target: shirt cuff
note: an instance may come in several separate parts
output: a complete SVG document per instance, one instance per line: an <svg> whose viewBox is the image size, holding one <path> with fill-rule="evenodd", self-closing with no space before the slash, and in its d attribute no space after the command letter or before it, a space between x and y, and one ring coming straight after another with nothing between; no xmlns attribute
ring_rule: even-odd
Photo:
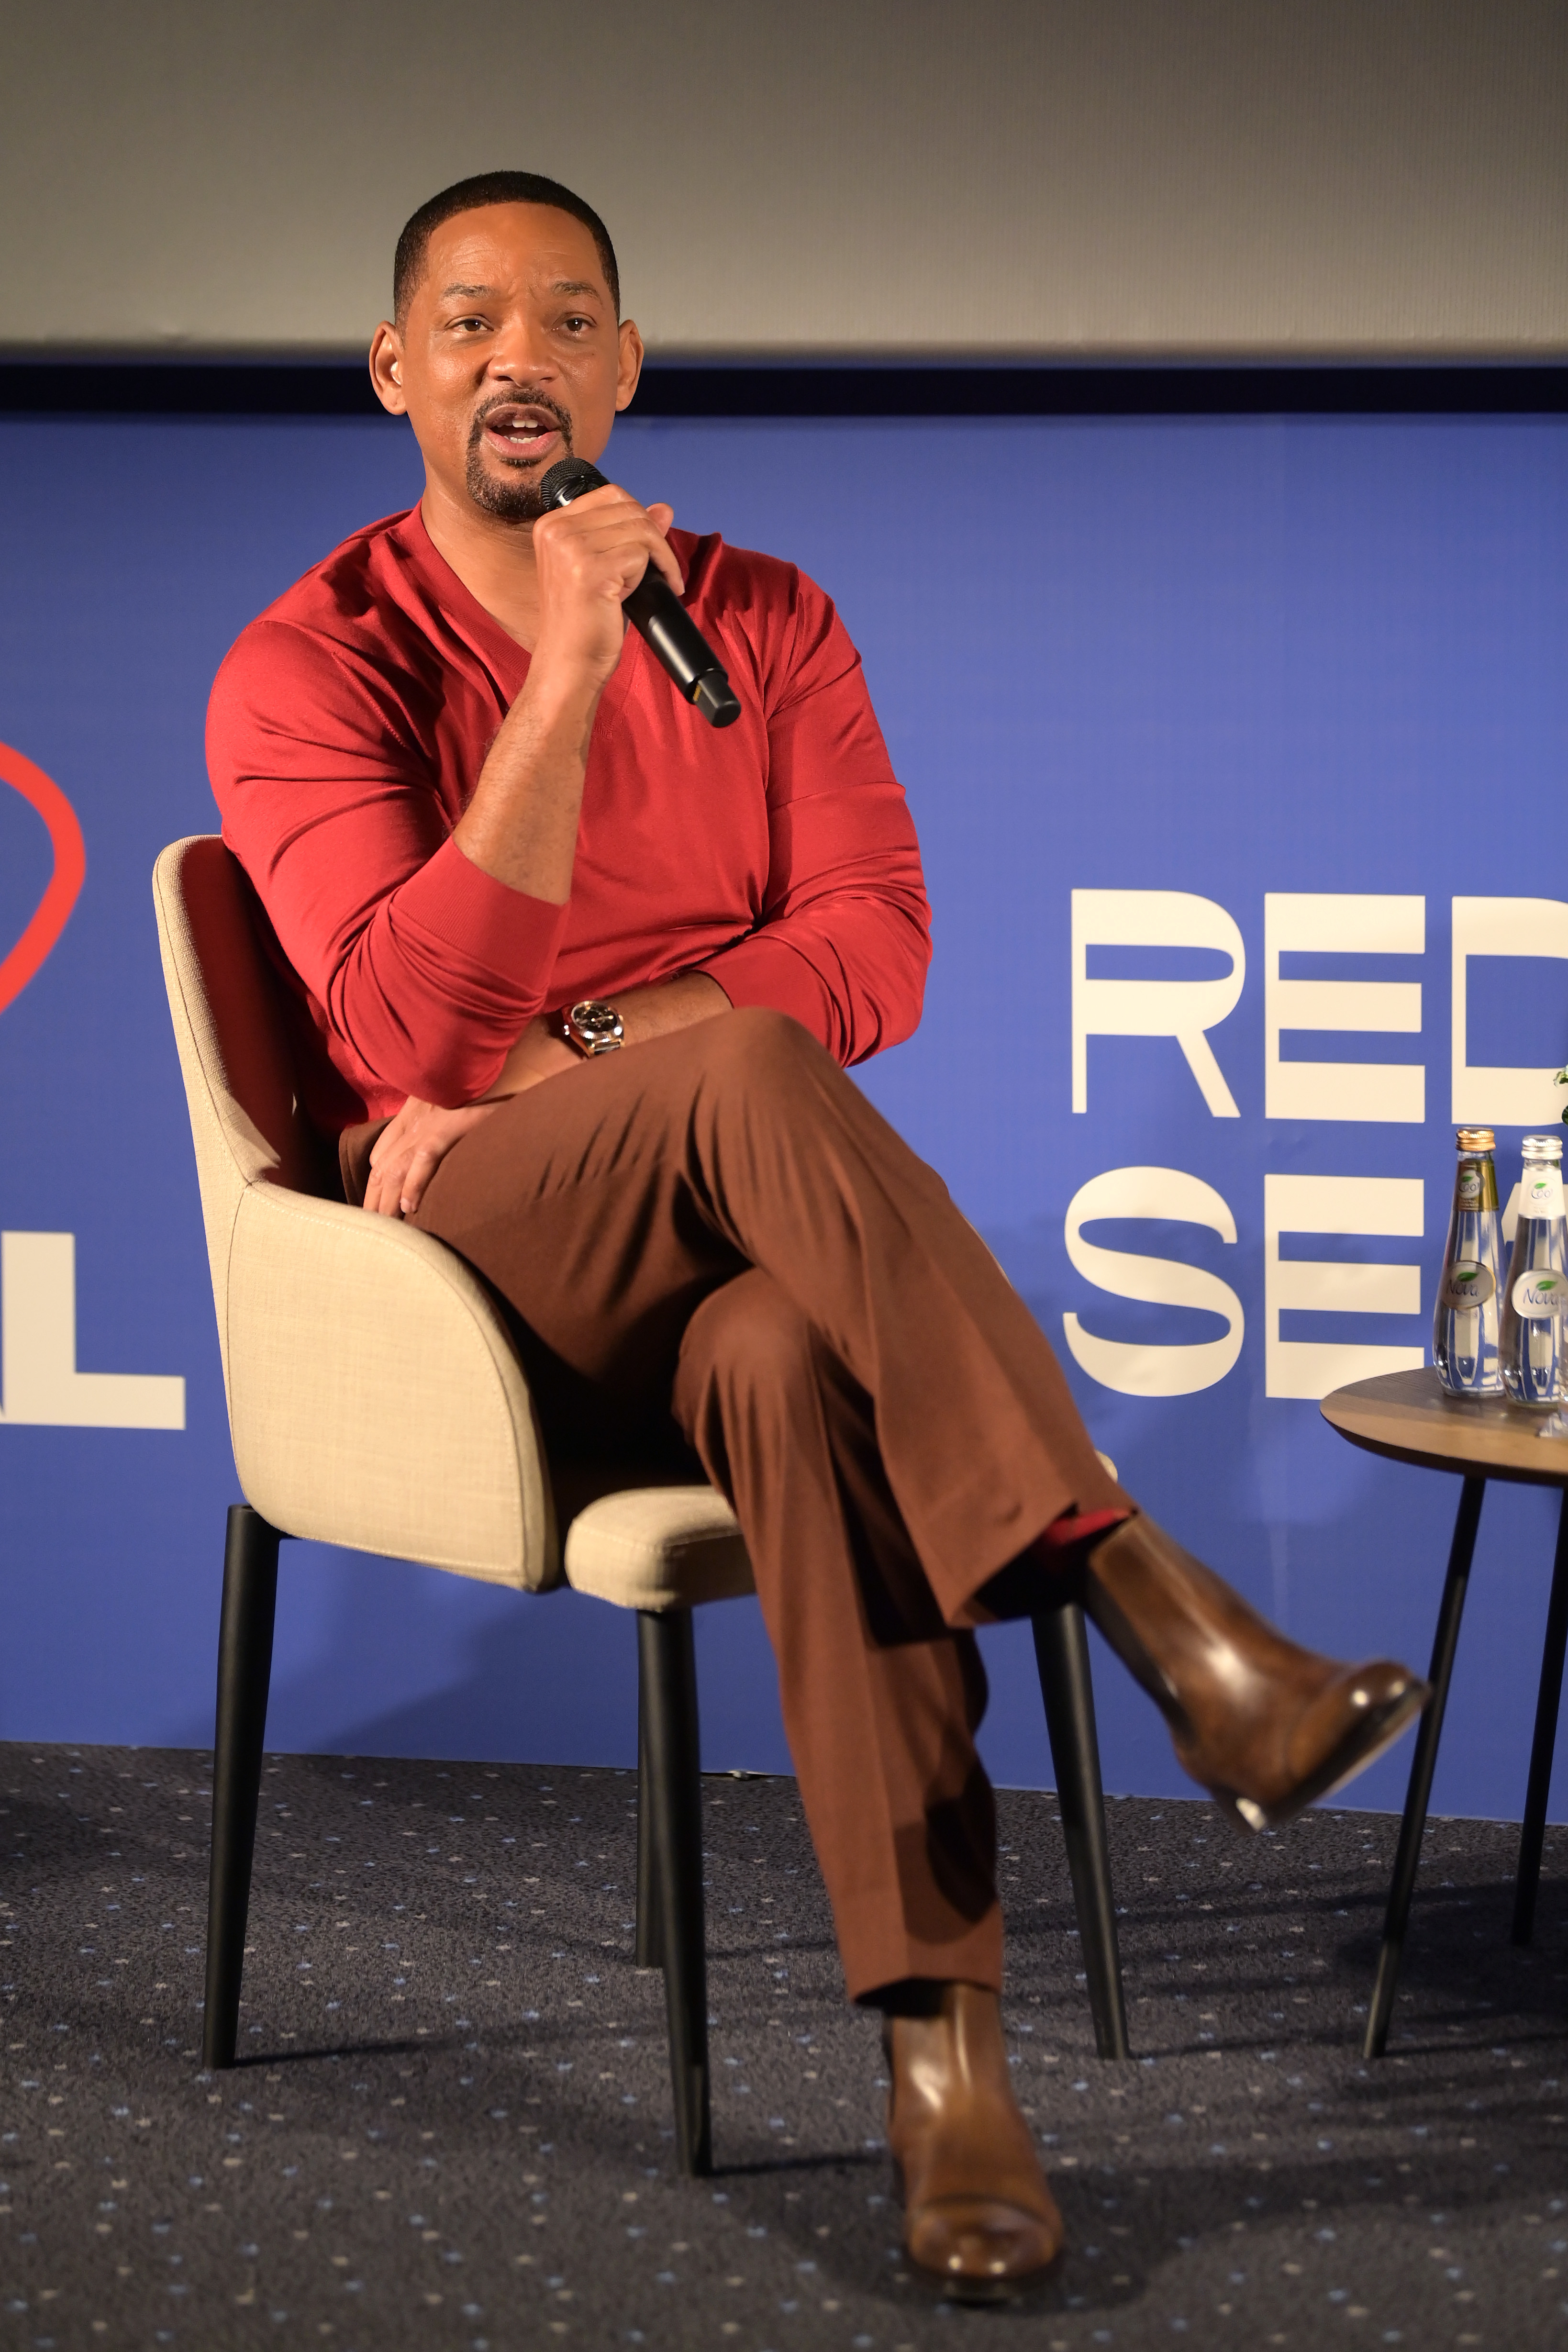
<svg viewBox="0 0 1568 2352"><path fill-rule="evenodd" d="M565 929L570 905L545 901L510 887L483 870L450 838L396 893L398 911L465 956L523 992L536 993L547 985Z"/></svg>
<svg viewBox="0 0 1568 2352"><path fill-rule="evenodd" d="M832 1052L842 1025L831 994L812 964L794 948L763 930L750 934L695 968L713 978L736 1007L766 1006L791 1016Z"/></svg>

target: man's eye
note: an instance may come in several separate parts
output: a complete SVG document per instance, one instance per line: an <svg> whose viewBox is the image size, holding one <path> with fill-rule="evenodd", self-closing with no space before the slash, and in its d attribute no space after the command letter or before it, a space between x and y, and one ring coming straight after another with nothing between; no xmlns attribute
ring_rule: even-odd
<svg viewBox="0 0 1568 2352"><path fill-rule="evenodd" d="M573 331L586 331L591 330L594 322L589 318L574 314L563 320L562 324L568 330Z"/></svg>
<svg viewBox="0 0 1568 2352"><path fill-rule="evenodd" d="M453 321L454 328L458 331L484 331L489 322L480 317L468 317Z"/></svg>

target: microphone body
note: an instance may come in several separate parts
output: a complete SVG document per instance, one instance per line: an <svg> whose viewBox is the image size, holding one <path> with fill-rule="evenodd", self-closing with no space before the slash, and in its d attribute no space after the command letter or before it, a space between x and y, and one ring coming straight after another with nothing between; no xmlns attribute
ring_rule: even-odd
<svg viewBox="0 0 1568 2352"><path fill-rule="evenodd" d="M647 643L682 695L714 727L728 726L739 716L741 705L717 656L655 566L650 562L640 583L623 602L623 613ZM583 494L608 486L606 478L587 460L570 457L558 461L539 480L538 494L548 508L563 508Z"/></svg>

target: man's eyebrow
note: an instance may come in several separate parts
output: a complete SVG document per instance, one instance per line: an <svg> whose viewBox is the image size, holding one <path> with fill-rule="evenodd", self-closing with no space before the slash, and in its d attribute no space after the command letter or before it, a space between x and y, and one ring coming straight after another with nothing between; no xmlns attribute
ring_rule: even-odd
<svg viewBox="0 0 1568 2352"><path fill-rule="evenodd" d="M439 299L443 301L455 299L485 299L494 295L497 289L488 285L453 283L443 289ZM550 290L557 295L602 295L603 289L593 281L563 279L553 282Z"/></svg>

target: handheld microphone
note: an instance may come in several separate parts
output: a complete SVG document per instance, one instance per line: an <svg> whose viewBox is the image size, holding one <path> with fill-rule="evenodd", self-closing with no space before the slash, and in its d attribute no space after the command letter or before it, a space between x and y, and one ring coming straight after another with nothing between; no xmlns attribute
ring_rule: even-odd
<svg viewBox="0 0 1568 2352"><path fill-rule="evenodd" d="M716 654L655 566L650 562L640 583L623 602L623 613L643 636L684 697L715 727L728 726L739 716L741 706ZM587 460L569 456L554 464L539 480L538 494L547 508L564 508L583 494L608 486L606 478Z"/></svg>

